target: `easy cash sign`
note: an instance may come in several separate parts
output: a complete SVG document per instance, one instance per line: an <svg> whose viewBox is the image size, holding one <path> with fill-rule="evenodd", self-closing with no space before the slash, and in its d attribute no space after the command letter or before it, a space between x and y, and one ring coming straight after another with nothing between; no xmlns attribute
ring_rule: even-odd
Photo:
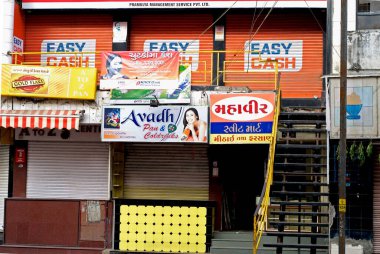
<svg viewBox="0 0 380 254"><path fill-rule="evenodd" d="M244 58L244 71L271 71L275 70L275 65L274 60L278 61L278 70L282 72L299 72L302 68L303 44L303 40L270 40L266 41L262 40L252 40L245 42L245 47L247 51ZM261 60L268 60L266 61L259 61Z"/></svg>
<svg viewBox="0 0 380 254"><path fill-rule="evenodd" d="M270 143L272 135L275 105L275 93L253 93L249 94L210 94L210 144L247 144L251 143L264 144Z"/></svg>

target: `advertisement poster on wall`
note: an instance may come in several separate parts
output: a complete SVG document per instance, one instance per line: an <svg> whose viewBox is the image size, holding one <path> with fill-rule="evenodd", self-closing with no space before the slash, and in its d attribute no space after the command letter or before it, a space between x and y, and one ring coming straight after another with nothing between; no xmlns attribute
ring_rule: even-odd
<svg viewBox="0 0 380 254"><path fill-rule="evenodd" d="M208 107L204 106L162 106L158 107L142 106L115 106L103 106L101 137L102 141L115 142L151 142L166 143L181 142L208 143Z"/></svg>
<svg viewBox="0 0 380 254"><path fill-rule="evenodd" d="M257 143L266 144L270 143L272 132L275 107L275 93L266 93L234 94L210 94L210 144L242 144Z"/></svg>
<svg viewBox="0 0 380 254"><path fill-rule="evenodd" d="M116 88L123 89L174 89L178 86L179 63L179 52L172 51L168 52L135 51L123 51L121 52L102 52L102 66L100 76L100 89L107 90Z"/></svg>
<svg viewBox="0 0 380 254"><path fill-rule="evenodd" d="M150 104L150 100L155 100L162 104L186 104L190 103L191 91L191 66L180 65L179 71L180 71L178 82L177 86L173 89L127 89L115 88L111 90L111 94L110 101L111 104Z"/></svg>
<svg viewBox="0 0 380 254"><path fill-rule="evenodd" d="M39 98L75 99L88 100L94 100L96 93L97 68L63 67L47 67L20 65L11 65L3 64L2 68L1 87L1 95L6 96L28 97Z"/></svg>

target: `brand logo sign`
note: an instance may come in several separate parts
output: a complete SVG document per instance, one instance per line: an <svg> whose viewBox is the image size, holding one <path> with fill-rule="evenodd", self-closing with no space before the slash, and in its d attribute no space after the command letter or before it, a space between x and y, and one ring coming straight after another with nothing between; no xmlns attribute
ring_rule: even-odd
<svg viewBox="0 0 380 254"><path fill-rule="evenodd" d="M272 136L272 132L275 103L275 93L253 93L251 94L214 94L210 95L210 100L211 106L210 111L210 144L228 144L251 143L269 143Z"/></svg>
<svg viewBox="0 0 380 254"><path fill-rule="evenodd" d="M199 40L146 40L144 43L144 51L176 51L180 52L180 58L181 64L189 63L192 67L192 71L197 71L199 63L199 44L200 46Z"/></svg>
<svg viewBox="0 0 380 254"><path fill-rule="evenodd" d="M91 40L42 40L41 51L45 53L41 55L41 62L43 65L50 66L77 67L95 67L95 62L96 41L95 39ZM81 52L89 52L91 53L81 54ZM78 54L69 54L72 52Z"/></svg>
<svg viewBox="0 0 380 254"><path fill-rule="evenodd" d="M263 41L254 40L250 41L245 41L245 49L249 52L245 54L244 61L244 69L247 71L268 71L275 70L275 62L268 62L273 60L277 60L278 64L278 70L284 72L297 72L302 69L303 41L301 40L279 40ZM260 62L260 59L269 61L265 62Z"/></svg>

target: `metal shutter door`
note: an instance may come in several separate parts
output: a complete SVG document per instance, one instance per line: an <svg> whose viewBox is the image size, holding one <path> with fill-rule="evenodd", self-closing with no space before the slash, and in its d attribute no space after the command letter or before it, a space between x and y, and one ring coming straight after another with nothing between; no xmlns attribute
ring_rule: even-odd
<svg viewBox="0 0 380 254"><path fill-rule="evenodd" d="M77 39L83 40L96 39L96 51L99 52L112 50L112 40L113 32L112 27L113 21L111 15L103 14L75 14L73 13L69 15L48 15L32 14L26 14L25 29L25 45L24 52L41 52L41 45L43 40L73 40ZM40 63L41 55L26 55L24 59L28 62L33 62ZM100 69L101 63L100 54L96 54L96 68Z"/></svg>
<svg viewBox="0 0 380 254"><path fill-rule="evenodd" d="M9 165L9 146L5 145L0 145L0 229L1 232L3 230L4 214L4 198L8 198L8 185Z"/></svg>
<svg viewBox="0 0 380 254"><path fill-rule="evenodd" d="M126 153L124 179L124 197L130 199L146 199L169 200L209 200L209 169L207 153L207 145L159 144L126 144Z"/></svg>
<svg viewBox="0 0 380 254"><path fill-rule="evenodd" d="M374 146L373 175L373 253L375 254L379 254L380 252L380 163L378 159L378 157L380 154L380 146L376 145Z"/></svg>
<svg viewBox="0 0 380 254"><path fill-rule="evenodd" d="M277 41L302 40L302 68L296 72L281 72L280 84L283 98L314 98L314 96L321 97L323 88L321 76L323 75L323 33L314 18L303 9L292 14L270 14L258 31L257 27L262 23L265 14L261 16L256 20L254 28L250 34L252 22L252 15L228 15L226 29L226 50L235 52L226 54L226 61L237 63L234 65L229 64L241 73L231 73L227 75L227 80L237 81L248 77L240 72L244 70L243 62L244 60L244 53L236 54L236 51L243 51L245 42L251 40L260 40L268 41L273 40ZM254 83L249 87L254 90L269 89L274 89L273 83ZM241 86L243 83L231 83L225 84L231 86ZM257 75L249 77L249 80L258 80ZM260 76L264 76L263 72L259 72Z"/></svg>
<svg viewBox="0 0 380 254"><path fill-rule="evenodd" d="M73 199L84 199L105 200L109 198L109 143L60 142L29 142L28 159L27 188L27 198L50 198Z"/></svg>

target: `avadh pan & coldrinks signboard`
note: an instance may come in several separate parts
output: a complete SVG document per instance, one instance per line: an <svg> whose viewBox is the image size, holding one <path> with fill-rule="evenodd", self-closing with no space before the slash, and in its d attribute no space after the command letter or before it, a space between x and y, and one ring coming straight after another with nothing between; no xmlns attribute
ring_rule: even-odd
<svg viewBox="0 0 380 254"><path fill-rule="evenodd" d="M275 93L270 92L266 93L234 94L210 94L210 144L239 144L258 143L267 144L271 141L275 107Z"/></svg>
<svg viewBox="0 0 380 254"><path fill-rule="evenodd" d="M208 139L208 107L204 106L162 106L158 107L142 106L115 106L104 106L103 110L101 135L102 141L121 142L192 142L207 143Z"/></svg>

